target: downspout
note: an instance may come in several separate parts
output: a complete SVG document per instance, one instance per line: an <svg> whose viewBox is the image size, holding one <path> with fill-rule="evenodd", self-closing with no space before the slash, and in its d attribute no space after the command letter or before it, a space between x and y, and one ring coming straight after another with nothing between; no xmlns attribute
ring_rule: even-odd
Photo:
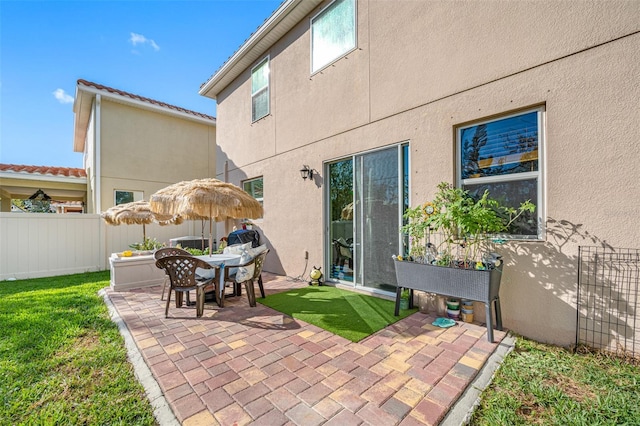
<svg viewBox="0 0 640 426"><path fill-rule="evenodd" d="M101 148L101 95L97 93L95 100L95 116L94 137L95 141L94 154L94 171L96 180L95 185L95 210L98 215L102 211L101 206L101 162L100 158Z"/></svg>
<svg viewBox="0 0 640 426"><path fill-rule="evenodd" d="M101 206L101 148L101 95L96 93L95 104L94 140L94 152L93 159L94 163L95 191L94 195L95 201L95 213L99 215L102 211ZM101 271L108 269L109 263L107 255L107 248L106 227L101 219L99 222L99 242L98 247L100 247L99 259Z"/></svg>

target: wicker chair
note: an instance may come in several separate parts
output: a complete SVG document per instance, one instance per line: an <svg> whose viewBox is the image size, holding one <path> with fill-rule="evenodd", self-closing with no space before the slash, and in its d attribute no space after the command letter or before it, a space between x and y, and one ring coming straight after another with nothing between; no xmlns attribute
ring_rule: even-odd
<svg viewBox="0 0 640 426"><path fill-rule="evenodd" d="M217 291L219 279L219 267L210 265L206 262L192 256L178 255L164 257L156 261L156 266L165 269L169 277L171 286L167 298L165 317L168 317L168 314L172 291L176 292L176 307L181 308L183 301L183 294L192 290L196 290L196 316L201 317L204 311L205 291L213 291L217 296ZM215 272L213 277L203 280L197 280L196 270L199 268L204 269L213 269Z"/></svg>
<svg viewBox="0 0 640 426"><path fill-rule="evenodd" d="M353 260L352 245L354 239L350 238L345 241L343 238L333 239L333 245L336 252L336 256L335 265L342 269L346 260L350 269L353 269Z"/></svg>
<svg viewBox="0 0 640 426"><path fill-rule="evenodd" d="M232 282L234 286L234 294L239 296L241 293L241 285L244 283L250 307L256 307L256 301L254 283L257 279L262 298L266 297L263 285L261 274L263 267L264 261L270 250L266 249L244 264L234 265L233 268L245 267L254 264L254 272L251 278L243 282L236 282L236 273L229 273L230 268L225 268L225 272L224 283L228 282Z"/></svg>
<svg viewBox="0 0 640 426"><path fill-rule="evenodd" d="M154 253L154 257L157 262L160 259L168 256L185 255L191 255L188 251L175 247L168 247L159 249ZM161 300L164 300L164 296L166 288L167 283L169 282L169 278L168 274L164 278ZM187 304L189 304L189 296L187 293Z"/></svg>

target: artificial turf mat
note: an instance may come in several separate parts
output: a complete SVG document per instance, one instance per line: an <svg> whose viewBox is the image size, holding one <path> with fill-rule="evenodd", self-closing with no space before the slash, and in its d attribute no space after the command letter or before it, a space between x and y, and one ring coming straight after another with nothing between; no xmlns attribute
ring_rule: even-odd
<svg viewBox="0 0 640 426"><path fill-rule="evenodd" d="M311 286L306 288L291 290L271 295L258 301L264 305L295 318L317 326L352 341L357 342L391 324L417 311L417 308L401 310L399 317L393 316L395 302L379 298L341 289L331 286Z"/></svg>

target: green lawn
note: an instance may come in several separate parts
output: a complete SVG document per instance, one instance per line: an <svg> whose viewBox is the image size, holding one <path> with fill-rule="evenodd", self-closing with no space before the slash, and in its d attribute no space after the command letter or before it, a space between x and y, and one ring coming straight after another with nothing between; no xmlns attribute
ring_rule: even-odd
<svg viewBox="0 0 640 426"><path fill-rule="evenodd" d="M311 286L303 288L277 293L258 301L263 304L292 317L317 326L354 342L359 341L389 325L417 312L417 308L401 310L399 316L394 316L395 301L388 300L330 286Z"/></svg>
<svg viewBox="0 0 640 426"><path fill-rule="evenodd" d="M105 304L97 292L109 284L109 271L38 279L0 282L0 425L27 424L90 425L151 425L156 424L151 407L127 359L123 340L115 324L111 322Z"/></svg>
<svg viewBox="0 0 640 426"><path fill-rule="evenodd" d="M566 349L542 344L517 337L516 347L505 359L489 388L482 393L481 403L470 424L475 425L616 425L640 425L640 367L627 360L596 353L575 353Z"/></svg>

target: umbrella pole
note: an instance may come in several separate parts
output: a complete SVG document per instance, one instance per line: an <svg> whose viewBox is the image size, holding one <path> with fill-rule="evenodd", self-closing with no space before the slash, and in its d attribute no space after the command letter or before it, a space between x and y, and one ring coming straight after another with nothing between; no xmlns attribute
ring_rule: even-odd
<svg viewBox="0 0 640 426"><path fill-rule="evenodd" d="M145 226L147 225L143 224L143 245L146 241L146 230Z"/></svg>
<svg viewBox="0 0 640 426"><path fill-rule="evenodd" d="M209 228L209 254L211 257L212 253L212 209L210 205L210 209Z"/></svg>
<svg viewBox="0 0 640 426"><path fill-rule="evenodd" d="M201 249L204 253L204 219L201 219Z"/></svg>

